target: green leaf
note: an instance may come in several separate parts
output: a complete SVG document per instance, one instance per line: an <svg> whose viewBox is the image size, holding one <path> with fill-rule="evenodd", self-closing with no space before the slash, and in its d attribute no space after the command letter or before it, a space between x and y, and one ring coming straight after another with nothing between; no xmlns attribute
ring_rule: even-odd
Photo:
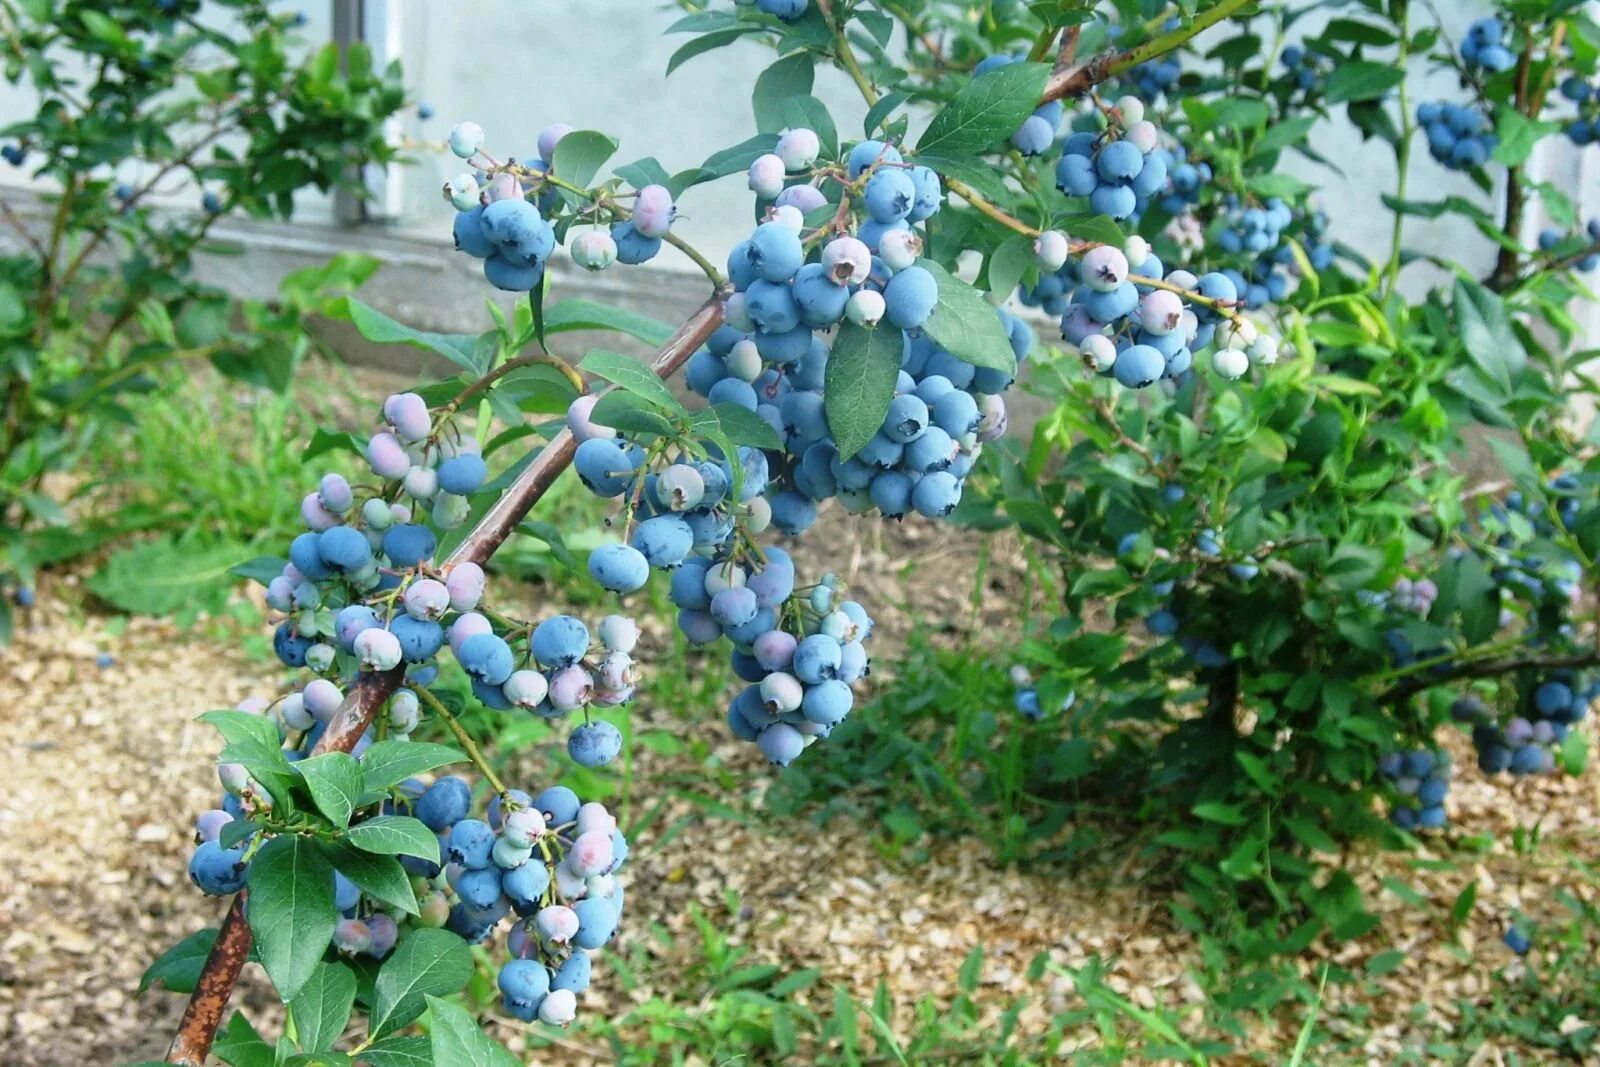
<svg viewBox="0 0 1600 1067"><path fill-rule="evenodd" d="M672 335L673 329L666 324L648 316L583 299L567 298L545 309L545 322L547 333L552 334L583 330L609 330L626 334L655 347L663 345Z"/></svg>
<svg viewBox="0 0 1600 1067"><path fill-rule="evenodd" d="M1404 70L1391 64L1362 60L1352 60L1339 63L1325 81L1325 102L1329 105L1375 99L1383 96L1402 82L1405 76Z"/></svg>
<svg viewBox="0 0 1600 1067"><path fill-rule="evenodd" d="M520 1067L520 1061L499 1043L484 1033L475 1020L462 1008L431 995L425 998L432 1022L430 1036L433 1059L436 1064L447 1064L451 1067Z"/></svg>
<svg viewBox="0 0 1600 1067"><path fill-rule="evenodd" d="M284 1002L292 1001L311 977L331 939L336 921L333 869L315 840L294 835L281 835L271 839L255 854L247 873L247 915L259 959Z"/></svg>
<svg viewBox="0 0 1600 1067"><path fill-rule="evenodd" d="M777 134L764 132L755 135L740 144L716 152L705 160L689 184L697 184L747 170L756 158L773 150L777 140Z"/></svg>
<svg viewBox="0 0 1600 1067"><path fill-rule="evenodd" d="M825 405L827 417L841 461L851 458L880 431L894 393L905 345L903 332L883 324L872 329L847 321L840 328L825 367Z"/></svg>
<svg viewBox="0 0 1600 1067"><path fill-rule="evenodd" d="M378 343L401 343L434 352L448 361L477 375L485 374L489 368L478 355L478 337L474 335L448 335L412 329L352 297L345 297L333 304L330 314L350 321L365 339Z"/></svg>
<svg viewBox="0 0 1600 1067"><path fill-rule="evenodd" d="M751 33L759 32L759 27L747 25L702 34L690 40L678 48L670 58L666 70L666 75L670 76L676 69L694 57L726 46Z"/></svg>
<svg viewBox="0 0 1600 1067"><path fill-rule="evenodd" d="M710 411L715 414L719 425L735 445L744 445L767 450L783 450L784 444L775 429L763 418L751 411L733 403L723 402L712 406Z"/></svg>
<svg viewBox="0 0 1600 1067"><path fill-rule="evenodd" d="M635 188L639 189L651 184L666 185L670 180L670 175L655 157L646 157L631 163L614 168L614 174L626 181Z"/></svg>
<svg viewBox="0 0 1600 1067"><path fill-rule="evenodd" d="M419 820L408 816L382 815L350 827L346 839L357 848L366 852L384 855L410 855L435 863L439 862L439 846L437 836Z"/></svg>
<svg viewBox="0 0 1600 1067"><path fill-rule="evenodd" d="M1507 105L1499 109L1496 126L1496 131L1499 141L1492 153L1493 160L1507 167L1520 166L1528 160L1538 142L1561 128L1559 124L1531 119L1512 106Z"/></svg>
<svg viewBox="0 0 1600 1067"><path fill-rule="evenodd" d="M230 574L265 585L280 574L288 560L271 556L261 556L244 563L237 564L227 569Z"/></svg>
<svg viewBox="0 0 1600 1067"><path fill-rule="evenodd" d="M217 729L227 744L252 743L267 747L276 748L281 744L276 724L269 716L252 712L232 710L220 710L203 713L196 719Z"/></svg>
<svg viewBox="0 0 1600 1067"><path fill-rule="evenodd" d="M407 934L381 968L375 981L369 1031L372 1036L381 1037L407 1024L419 1016L426 1006L425 997L450 995L464 987L474 973L471 951L461 938L445 930L417 929Z"/></svg>
<svg viewBox="0 0 1600 1067"><path fill-rule="evenodd" d="M561 138L552 154L554 158L548 162L553 170L563 181L586 189L590 187L600 169L614 154L618 141L602 133L584 130L571 132Z"/></svg>
<svg viewBox="0 0 1600 1067"><path fill-rule="evenodd" d="M935 276L938 289L938 301L931 317L925 326L925 332L954 356L974 366L995 369L1014 375L1017 364L1007 333L1001 325L995 308L976 289L954 277L933 261L924 259L918 263Z"/></svg>
<svg viewBox="0 0 1600 1067"><path fill-rule="evenodd" d="M1462 343L1470 359L1492 382L1498 383L1507 393L1526 365L1526 352L1509 323L1503 302L1499 296L1474 282L1458 278L1453 290L1455 319Z"/></svg>
<svg viewBox="0 0 1600 1067"><path fill-rule="evenodd" d="M1034 265L1033 242L1023 235L1013 235L994 249L989 255L986 277L988 291L1002 298L1007 297L1015 291L1028 269Z"/></svg>
<svg viewBox="0 0 1600 1067"><path fill-rule="evenodd" d="M757 77L752 95L752 103L757 129L763 133L777 133L787 125L785 106L788 100L794 97L810 96L814 74L814 59L809 53L799 52L780 59L765 70Z"/></svg>
<svg viewBox="0 0 1600 1067"><path fill-rule="evenodd" d="M336 869L370 897L403 910L408 914L417 914L418 906L409 875L396 857L388 855L377 855L359 850L343 840L327 844L326 851L330 861Z"/></svg>
<svg viewBox="0 0 1600 1067"><path fill-rule="evenodd" d="M204 545L168 538L146 541L116 551L88 582L89 588L98 597L127 614L158 616L174 614L183 609L220 610L238 580L231 570L248 551L244 546L231 543Z"/></svg>
<svg viewBox="0 0 1600 1067"><path fill-rule="evenodd" d="M235 1011L227 1024L217 1037L212 1049L212 1055L233 1067L275 1067L276 1057L274 1049L262 1039L242 1012Z"/></svg>
<svg viewBox="0 0 1600 1067"><path fill-rule="evenodd" d="M837 158L838 153L838 140L837 129L825 104L814 96L796 95L785 101L783 106L786 125L790 128L809 128L818 135L823 159Z"/></svg>
<svg viewBox="0 0 1600 1067"><path fill-rule="evenodd" d="M363 771L358 761L345 752L330 752L303 760L292 765L304 779L318 809L337 827L343 828L347 825L363 791Z"/></svg>
<svg viewBox="0 0 1600 1067"><path fill-rule="evenodd" d="M425 1036L392 1036L374 1043L361 1054L361 1061L371 1067L436 1067L432 1054L430 1039Z"/></svg>
<svg viewBox="0 0 1600 1067"><path fill-rule="evenodd" d="M1038 105L1049 73L1048 65L1013 62L963 83L952 100L935 115L919 140L916 151L922 163L929 158L964 160L987 151L1016 131Z"/></svg>
<svg viewBox="0 0 1600 1067"><path fill-rule="evenodd" d="M357 988L356 975L342 963L323 962L319 965L289 1006L299 1047L302 1051L313 1053L331 1049L349 1021Z"/></svg>
<svg viewBox="0 0 1600 1067"><path fill-rule="evenodd" d="M438 767L466 761L466 756L454 748L427 742L384 740L375 743L368 748L360 761L363 769L363 792L383 792L406 779Z"/></svg>
<svg viewBox="0 0 1600 1067"><path fill-rule="evenodd" d="M603 394L591 410L591 420L597 424L614 428L626 434L646 434L670 438L675 434L672 422L661 413L660 409L644 397L619 389L612 389Z"/></svg>
<svg viewBox="0 0 1600 1067"><path fill-rule="evenodd" d="M661 410L684 417L687 411L657 375L645 364L636 358L599 349L592 349L582 360L579 369L609 381L648 401Z"/></svg>
<svg viewBox="0 0 1600 1067"><path fill-rule="evenodd" d="M142 994L158 982L171 992L185 994L192 992L218 933L216 928L206 928L190 934L160 956L147 968L140 980L138 992Z"/></svg>
<svg viewBox="0 0 1600 1067"><path fill-rule="evenodd" d="M1247 817L1239 806L1215 802L1204 802L1194 806L1193 813L1200 818L1209 821L1231 826L1240 826L1247 822Z"/></svg>

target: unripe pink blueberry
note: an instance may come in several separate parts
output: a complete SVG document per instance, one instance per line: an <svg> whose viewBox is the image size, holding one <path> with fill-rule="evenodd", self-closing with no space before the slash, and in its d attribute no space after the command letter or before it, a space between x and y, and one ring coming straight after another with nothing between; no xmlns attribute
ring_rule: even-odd
<svg viewBox="0 0 1600 1067"><path fill-rule="evenodd" d="M493 632L492 624L485 616L473 610L462 614L453 621L448 631L448 640L453 653L459 656L462 644L469 638L478 634Z"/></svg>
<svg viewBox="0 0 1600 1067"><path fill-rule="evenodd" d="M914 265L922 255L923 243L919 234L913 230L891 230L883 235L879 241L878 254L886 266L893 271L900 271Z"/></svg>
<svg viewBox="0 0 1600 1067"><path fill-rule="evenodd" d="M603 618L598 627L598 636L603 646L608 650L630 654L636 646L641 631L633 620L625 616L612 614Z"/></svg>
<svg viewBox="0 0 1600 1067"><path fill-rule="evenodd" d="M998 395L986 395L981 402L981 420L977 430L977 438L981 443L997 440L1004 436L1008 427L1008 415L1003 396Z"/></svg>
<svg viewBox="0 0 1600 1067"><path fill-rule="evenodd" d="M416 500L423 501L431 500L438 494L438 483L436 470L432 466L413 465L407 472L403 479L402 484L407 495Z"/></svg>
<svg viewBox="0 0 1600 1067"><path fill-rule="evenodd" d="M484 190L485 199L490 203L506 200L522 199L525 194L518 176L509 172L502 172L491 176Z"/></svg>
<svg viewBox="0 0 1600 1067"><path fill-rule="evenodd" d="M365 921L370 931L370 942L366 951L368 955L378 959L386 957L396 944L399 932L397 924L391 916L380 912L369 915Z"/></svg>
<svg viewBox="0 0 1600 1067"><path fill-rule="evenodd" d="M423 397L411 391L389 395L383 403L383 416L392 426L400 439L407 442L426 440L432 428L427 404Z"/></svg>
<svg viewBox="0 0 1600 1067"><path fill-rule="evenodd" d="M217 840L223 827L233 821L233 816L224 809L211 809L201 814L197 820L194 838L196 844Z"/></svg>
<svg viewBox="0 0 1600 1067"><path fill-rule="evenodd" d="M536 145L539 156L547 165L553 162L553 156L556 148L560 141L567 134L573 131L574 127L566 123L554 123L544 128L537 137Z"/></svg>
<svg viewBox="0 0 1600 1067"><path fill-rule="evenodd" d="M806 128L795 128L780 136L774 152L782 161L788 171L793 172L807 170L815 163L821 152L820 139L814 131Z"/></svg>
<svg viewBox="0 0 1600 1067"><path fill-rule="evenodd" d="M592 831L580 833L573 843L567 855L567 862L575 873L584 878L605 873L613 864L613 850L609 832Z"/></svg>
<svg viewBox="0 0 1600 1067"><path fill-rule="evenodd" d="M1162 336L1172 333L1182 325L1183 303L1178 295L1169 291L1155 290L1145 295L1141 300L1139 308L1140 323L1145 333L1155 336Z"/></svg>
<svg viewBox="0 0 1600 1067"><path fill-rule="evenodd" d="M586 888L584 879L572 871L565 859L553 868L553 881L560 897L566 899L580 899Z"/></svg>
<svg viewBox="0 0 1600 1067"><path fill-rule="evenodd" d="M886 303L882 294L875 290L863 288L851 295L846 304L845 313L849 321L861 326L870 327L875 326L882 318L886 309Z"/></svg>
<svg viewBox="0 0 1600 1067"><path fill-rule="evenodd" d="M301 695L305 709L318 721L328 722L338 710L344 698L342 691L330 680L318 678L308 683Z"/></svg>
<svg viewBox="0 0 1600 1067"><path fill-rule="evenodd" d="M577 916L571 908L557 904L540 909L535 918L535 927L542 941L551 945L566 945L577 932L580 923Z"/></svg>
<svg viewBox="0 0 1600 1067"><path fill-rule="evenodd" d="M521 669L513 672L502 685L502 693L505 699L514 706L529 709L537 708L546 698L549 691L548 681L542 673L529 669Z"/></svg>
<svg viewBox="0 0 1600 1067"><path fill-rule="evenodd" d="M1079 269L1082 280L1093 290L1107 292L1116 289L1126 281L1130 270L1128 259L1122 251L1114 247L1101 245L1087 251L1081 259Z"/></svg>
<svg viewBox="0 0 1600 1067"><path fill-rule="evenodd" d="M830 280L839 285L858 285L866 280L872 266L872 255L866 244L855 237L846 235L835 238L825 245L822 252L821 261Z"/></svg>
<svg viewBox="0 0 1600 1067"><path fill-rule="evenodd" d="M631 217L635 231L646 238L662 238L666 236L676 215L676 208L670 191L662 185L652 183L637 192Z"/></svg>
<svg viewBox="0 0 1600 1067"><path fill-rule="evenodd" d="M279 716L288 729L303 731L312 728L318 720L307 707L301 693L291 693L284 697L278 707Z"/></svg>
<svg viewBox="0 0 1600 1067"><path fill-rule="evenodd" d="M463 561L452 566L445 579L445 585L449 595L449 607L459 612L466 612L475 609L483 596L486 584L485 574L481 566L473 561Z"/></svg>
<svg viewBox="0 0 1600 1067"><path fill-rule="evenodd" d="M1140 152L1147 155L1157 147L1159 139L1159 132L1154 124L1142 119L1129 124L1123 137L1140 150Z"/></svg>
<svg viewBox="0 0 1600 1067"><path fill-rule="evenodd" d="M593 422L591 418L592 412L599 398L593 394L586 394L576 398L569 406L566 419L568 428L578 443L593 439L613 439L617 432L614 428L600 425Z"/></svg>
<svg viewBox="0 0 1600 1067"><path fill-rule="evenodd" d="M748 174L748 187L759 199L768 200L775 199L784 188L786 170L783 160L775 154L769 153L760 156L752 162Z"/></svg>
<svg viewBox="0 0 1600 1067"><path fill-rule="evenodd" d="M782 630L773 630L759 636L753 644L753 653L761 667L771 672L780 672L787 671L792 663L793 655L798 643L794 635Z"/></svg>
<svg viewBox="0 0 1600 1067"><path fill-rule="evenodd" d="M600 688L613 691L628 690L634 686L637 680L637 673L632 657L625 652L611 651L599 662L596 683Z"/></svg>
<svg viewBox="0 0 1600 1067"><path fill-rule="evenodd" d="M390 512L394 523L405 524L411 522L413 515L411 505L398 501L390 504Z"/></svg>
<svg viewBox="0 0 1600 1067"><path fill-rule="evenodd" d="M804 215L820 208L828 203L826 196L816 186L807 184L797 184L783 189L776 198L776 204L783 206L792 206Z"/></svg>
<svg viewBox="0 0 1600 1067"><path fill-rule="evenodd" d="M378 476L387 480L403 478L411 468L411 461L399 441L392 433L380 432L372 437L368 443L365 456L373 470Z"/></svg>
<svg viewBox="0 0 1600 1067"><path fill-rule="evenodd" d="M590 271L598 271L606 269L614 263L617 257L617 244L608 231L596 229L583 232L574 238L571 248L572 259L579 265Z"/></svg>
<svg viewBox="0 0 1600 1067"><path fill-rule="evenodd" d="M364 670L385 671L397 666L401 659L401 649L397 638L389 630L373 627L358 634L353 643L353 650Z"/></svg>
<svg viewBox="0 0 1600 1067"><path fill-rule="evenodd" d="M300 510L303 521L310 530L320 532L339 524L338 516L327 510L317 492L309 492L302 498Z"/></svg>
<svg viewBox="0 0 1600 1067"><path fill-rule="evenodd" d="M783 204L772 207L767 213L766 221L777 222L797 234L801 233L804 228L804 216L800 209L792 205Z"/></svg>
<svg viewBox="0 0 1600 1067"><path fill-rule="evenodd" d="M767 675L760 684L760 691L765 708L771 713L779 715L794 711L800 707L804 694L802 684L793 676L785 672L774 672Z"/></svg>
<svg viewBox="0 0 1600 1067"><path fill-rule="evenodd" d="M372 946L372 933L367 923L359 919L340 919L336 925L333 936L334 947L340 951L348 954L363 953Z"/></svg>
<svg viewBox="0 0 1600 1067"><path fill-rule="evenodd" d="M1046 273L1053 273L1061 268L1066 262L1069 252L1069 243L1066 235L1059 230L1046 230L1035 239L1033 246L1034 261L1040 270Z"/></svg>
<svg viewBox="0 0 1600 1067"><path fill-rule="evenodd" d="M565 1027L575 1019L577 1003L576 994L569 988L552 989L539 1004L538 1013L539 1020L547 1025Z"/></svg>
<svg viewBox="0 0 1600 1067"><path fill-rule="evenodd" d="M546 822L541 812L531 808L522 808L510 813L505 817L502 827L503 835L520 847L531 847L546 832Z"/></svg>
<svg viewBox="0 0 1600 1067"><path fill-rule="evenodd" d="M593 678L585 668L578 664L557 670L549 679L549 699L552 706L561 711L570 711L581 707L590 702L594 686Z"/></svg>
<svg viewBox="0 0 1600 1067"><path fill-rule="evenodd" d="M580 806L575 822L575 827L578 834L594 832L608 835L617 829L617 821L602 802L590 801Z"/></svg>
<svg viewBox="0 0 1600 1067"><path fill-rule="evenodd" d="M403 595L403 603L407 614L416 619L427 621L437 621L450 608L450 594L444 583L432 578L423 578L411 583L406 589Z"/></svg>
<svg viewBox="0 0 1600 1067"><path fill-rule="evenodd" d="M353 491L347 479L335 472L323 476L319 483L318 496L320 502L327 511L341 515L353 508L354 500Z"/></svg>

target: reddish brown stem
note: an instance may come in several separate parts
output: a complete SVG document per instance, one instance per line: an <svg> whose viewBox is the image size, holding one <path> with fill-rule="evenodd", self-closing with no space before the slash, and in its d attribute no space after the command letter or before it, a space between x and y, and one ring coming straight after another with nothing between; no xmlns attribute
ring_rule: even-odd
<svg viewBox="0 0 1600 1067"><path fill-rule="evenodd" d="M244 894L237 896L203 969L168 1053L166 1062L202 1067L219 1028L233 988L251 946L251 935L244 912ZM551 440L447 559L446 565L466 561L485 564L573 459L577 443L565 429ZM371 724L379 709L400 685L405 672L399 667L379 674L362 674L332 719L313 752L350 751ZM660 349L650 368L662 379L672 376L723 322L728 291L720 288Z"/></svg>
<svg viewBox="0 0 1600 1067"><path fill-rule="evenodd" d="M1177 29L1158 35L1130 50L1119 52L1102 52L1081 62L1056 67L1049 77L1041 102L1080 96L1095 86L1141 63L1175 50L1206 29L1237 13L1252 0L1219 0L1216 4Z"/></svg>

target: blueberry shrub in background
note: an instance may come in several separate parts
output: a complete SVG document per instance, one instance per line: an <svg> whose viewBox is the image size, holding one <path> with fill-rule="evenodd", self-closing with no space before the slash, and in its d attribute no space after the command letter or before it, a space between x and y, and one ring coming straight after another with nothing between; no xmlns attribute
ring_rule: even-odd
<svg viewBox="0 0 1600 1067"><path fill-rule="evenodd" d="M0 127L0 166L41 184L42 217L26 218L20 202L0 209L12 252L0 259L0 547L0 582L11 588L0 613L0 640L9 629L12 595L30 599L33 566L83 549L82 537L61 537L67 514L42 485L49 474L73 469L98 437L115 434L179 364L206 361L231 378L283 391L308 345L299 327L300 315L369 274L372 266L354 256L288 278L275 303L237 303L193 275L193 260L216 221L231 216L288 219L297 191L358 188L357 167L394 158L381 125L405 103L398 66L378 71L364 45L341 54L331 45L305 55L294 12L262 0L213 0L168 0L111 3L10 0L0 8L6 79L33 98L34 114Z"/></svg>
<svg viewBox="0 0 1600 1067"><path fill-rule="evenodd" d="M805 763L857 711L874 621L832 574L803 574L778 540L805 536L825 506L867 520L1012 522L1061 568L1065 613L1021 647L1019 709L1089 745L1075 788L1136 806L1189 891L1177 914L1198 931L1235 922L1268 954L1371 926L1348 874L1323 868L1353 838L1441 831L1452 769L1433 737L1452 723L1471 731L1483 773L1540 774L1581 769L1594 643L1581 597L1600 526L1582 446L1562 420L1576 357L1541 347L1532 322L1571 342L1572 269L1600 250L1556 193L1520 173L1553 108L1588 106L1590 93L1550 91L1593 70L1587 22L1513 5L1458 46L1396 4L1356 6L1307 39L1286 10L1224 0L1173 13L1155 4L712 2L685 14L672 67L743 39L774 45L777 57L750 88L755 134L676 174L648 155L618 164L613 138L557 123L500 147L469 119L449 131L462 170L443 188L456 254L481 262L485 286L526 295L477 337L418 333L351 299L340 308L366 337L429 349L460 372L385 399L368 435L320 434L314 450L359 453L363 476L327 475L300 500L304 531L239 570L265 585L276 656L299 676L287 690L205 718L223 734L220 805L199 818L190 875L202 893L235 898L220 928L195 934L155 963L150 976L192 996L168 1062L278 1058L379 1064L513 1062L450 997L487 964L508 1019L561 1027L577 1015L596 951L625 928L627 836L610 811L564 787L521 790L502 783L460 718L566 722L566 752L591 783L621 756L625 738L605 716L642 684L628 598L661 584L689 643L720 648L742 683L715 722L778 767ZM509 537L561 538L528 513L567 467L612 509L613 541L589 553L587 574L622 606L598 619L516 616L490 596L485 566ZM1308 135L1319 115L1354 121L1401 161L1392 253L1376 264L1341 246L1310 185L1274 169L1286 152L1319 158ZM673 248L707 276L709 301L678 329L553 292L550 259L624 272ZM1407 217L1451 211L1506 239L1492 278L1454 280L1415 303L1398 294ZM1436 159L1506 188L1505 219L1467 198L1433 202L1407 193L1414 145L1425 141ZM238 970L254 957L287 1005L291 1026L274 1042L234 1014L217 1040ZM748 238L710 255L673 232L679 204L753 211ZM1462 71L1460 99L1412 108L1400 60L1427 52ZM868 105L862 129L845 129L810 92L817 63L838 64ZM572 365L554 350L572 329L621 331L658 347L650 366L597 348ZM1021 368L1053 406L1027 449L1006 440L1007 403ZM1491 428L1505 479L1471 487L1449 461L1480 428ZM1566 229L1525 249L1517 238L1530 194ZM1189 42L1214 26L1206 64L1190 61ZM440 769L473 763L486 789ZM682 368L691 402L662 384ZM359 1008L366 1036L342 1039ZM428 1011L427 1036L403 1032Z"/></svg>

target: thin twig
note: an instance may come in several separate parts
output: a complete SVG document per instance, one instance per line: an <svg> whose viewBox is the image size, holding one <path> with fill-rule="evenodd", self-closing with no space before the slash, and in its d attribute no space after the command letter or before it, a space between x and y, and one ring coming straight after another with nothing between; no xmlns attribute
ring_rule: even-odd
<svg viewBox="0 0 1600 1067"><path fill-rule="evenodd" d="M1197 16L1187 24L1167 33L1160 34L1133 48L1122 52L1103 52L1051 74L1040 103L1082 95L1096 85L1153 58L1166 54L1182 46L1203 31L1234 15L1251 0L1222 0L1218 4Z"/></svg>

